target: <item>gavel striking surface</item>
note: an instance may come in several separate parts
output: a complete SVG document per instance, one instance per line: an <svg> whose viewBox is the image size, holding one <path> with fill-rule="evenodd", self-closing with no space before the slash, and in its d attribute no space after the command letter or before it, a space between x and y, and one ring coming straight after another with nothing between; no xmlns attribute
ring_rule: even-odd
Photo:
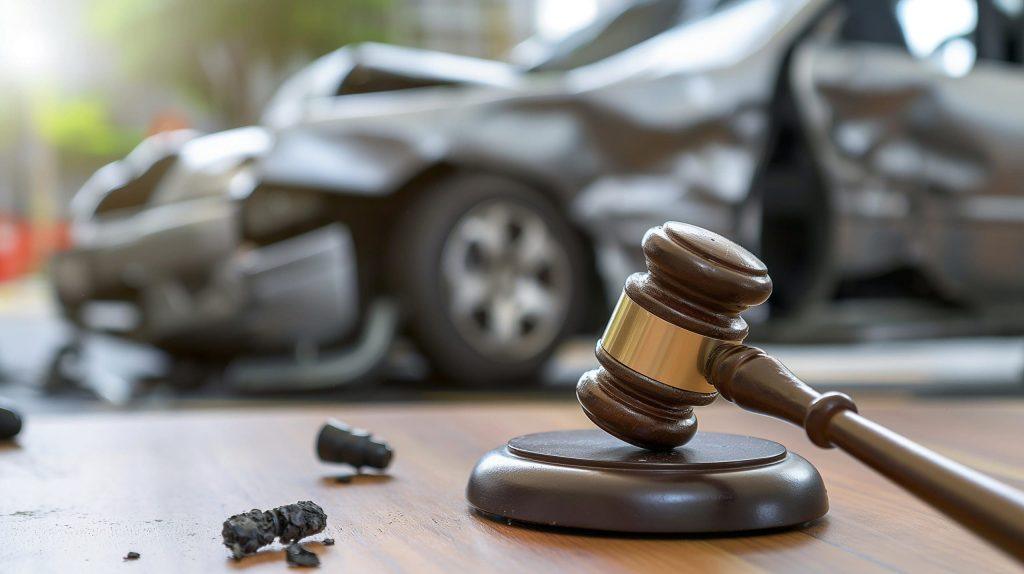
<svg viewBox="0 0 1024 574"><path fill-rule="evenodd" d="M732 434L700 432L687 444L669 451L652 452L623 442L597 429L536 433L512 438L506 446L486 454L472 471L466 496L473 506L487 515L533 524L632 533L715 533L740 532L799 525L823 516L829 507L820 474L805 460L774 441Z"/></svg>

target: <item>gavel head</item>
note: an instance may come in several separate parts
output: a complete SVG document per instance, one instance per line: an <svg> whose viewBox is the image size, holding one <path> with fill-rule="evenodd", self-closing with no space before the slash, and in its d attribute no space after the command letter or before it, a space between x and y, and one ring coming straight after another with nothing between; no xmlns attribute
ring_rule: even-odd
<svg viewBox="0 0 1024 574"><path fill-rule="evenodd" d="M577 397L586 415L603 430L631 444L653 450L667 450L686 443L698 430L692 407L710 404L718 394L705 378L705 365L714 350L722 345L740 343L749 329L740 312L767 300L773 285L763 262L735 243L705 229L673 221L648 231L642 242L648 271L631 275L595 352L601 367L584 374L577 385Z"/></svg>

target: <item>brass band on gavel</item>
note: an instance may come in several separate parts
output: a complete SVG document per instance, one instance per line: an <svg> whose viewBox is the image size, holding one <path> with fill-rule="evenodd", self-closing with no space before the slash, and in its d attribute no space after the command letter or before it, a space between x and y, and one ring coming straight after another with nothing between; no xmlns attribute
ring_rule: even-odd
<svg viewBox="0 0 1024 574"><path fill-rule="evenodd" d="M721 345L730 345L735 343L703 336L668 322L643 308L623 292L604 332L600 344L609 355L627 367L654 380L676 388L699 393L713 393L717 390L708 383L702 371L702 367L711 351Z"/></svg>

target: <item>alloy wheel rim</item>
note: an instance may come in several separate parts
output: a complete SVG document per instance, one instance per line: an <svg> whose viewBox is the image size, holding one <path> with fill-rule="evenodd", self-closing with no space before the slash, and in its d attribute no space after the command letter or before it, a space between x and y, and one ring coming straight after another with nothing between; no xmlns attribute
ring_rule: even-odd
<svg viewBox="0 0 1024 574"><path fill-rule="evenodd" d="M566 316L571 294L571 264L568 253L556 237L548 222L527 205L507 199L494 199L474 206L457 221L444 244L441 259L442 276L448 314L462 338L477 352L488 358L509 361L529 359L547 348L558 335Z"/></svg>

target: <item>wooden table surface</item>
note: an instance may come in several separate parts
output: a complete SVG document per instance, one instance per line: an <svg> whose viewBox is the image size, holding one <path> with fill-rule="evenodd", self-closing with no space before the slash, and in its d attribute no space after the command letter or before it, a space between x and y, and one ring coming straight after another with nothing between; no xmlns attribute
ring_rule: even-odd
<svg viewBox="0 0 1024 574"><path fill-rule="evenodd" d="M221 522L229 515L256 507L264 509L305 499L319 502L329 515L326 535L337 539L334 547L311 544L327 571L499 572L776 571L795 572L954 571L978 573L1020 571L1010 560L840 452L818 450L795 428L721 404L700 410L701 428L761 436L782 442L817 465L827 484L831 502L829 515L806 528L746 537L629 537L522 528L484 519L468 509L463 493L469 471L478 457L516 434L590 426L573 403L470 404L209 409L123 414L40 416L32 418L16 445L0 446L0 572L148 572L287 571L280 545L235 563L220 540ZM925 445L1019 487L1024 487L1024 401L861 400L861 412ZM337 417L388 438L397 453L388 476L365 475L343 485L329 478L346 470L317 462L311 443L326 418ZM142 553L137 562L121 562L128 550Z"/></svg>

